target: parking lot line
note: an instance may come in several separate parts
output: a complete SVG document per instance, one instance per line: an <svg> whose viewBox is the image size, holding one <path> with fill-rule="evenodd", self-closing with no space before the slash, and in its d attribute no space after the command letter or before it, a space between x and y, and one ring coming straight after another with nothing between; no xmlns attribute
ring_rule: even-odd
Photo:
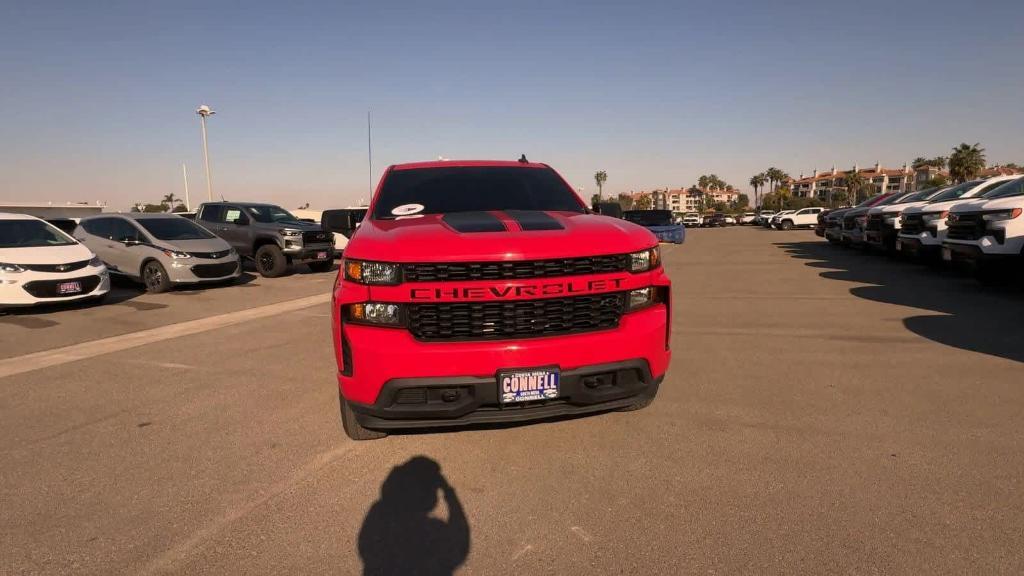
<svg viewBox="0 0 1024 576"><path fill-rule="evenodd" d="M170 339L216 329L248 321L328 303L331 299L331 294L321 294L258 307L111 337L0 360L0 378L23 373L107 354Z"/></svg>

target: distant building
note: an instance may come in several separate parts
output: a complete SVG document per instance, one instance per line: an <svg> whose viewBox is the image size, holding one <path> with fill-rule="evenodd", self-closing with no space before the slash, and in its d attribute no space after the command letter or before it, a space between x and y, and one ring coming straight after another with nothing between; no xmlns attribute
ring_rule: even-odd
<svg viewBox="0 0 1024 576"><path fill-rule="evenodd" d="M839 171L834 165L831 171L822 173L816 169L810 177L802 176L790 183L791 190L794 197L811 198L827 200L833 192L846 191L846 177L855 172L875 187L875 192L902 192L914 190L916 179L915 173L905 164L900 169L884 168L877 162L874 167L862 169L855 165L851 170Z"/></svg>

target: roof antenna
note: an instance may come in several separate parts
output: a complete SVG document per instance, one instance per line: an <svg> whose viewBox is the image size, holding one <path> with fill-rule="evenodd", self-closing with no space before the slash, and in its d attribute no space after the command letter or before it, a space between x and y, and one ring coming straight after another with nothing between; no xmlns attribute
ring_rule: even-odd
<svg viewBox="0 0 1024 576"><path fill-rule="evenodd" d="M517 161L520 163L529 163L529 161L527 159L525 154L522 154L519 160Z"/></svg>

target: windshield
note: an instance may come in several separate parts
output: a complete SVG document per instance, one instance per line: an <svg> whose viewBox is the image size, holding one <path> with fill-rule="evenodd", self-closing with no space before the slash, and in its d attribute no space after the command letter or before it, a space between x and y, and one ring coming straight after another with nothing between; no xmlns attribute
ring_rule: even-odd
<svg viewBox="0 0 1024 576"><path fill-rule="evenodd" d="M286 221L299 221L296 217L281 207L273 205L257 205L255 206L248 206L247 209L256 221L263 223L270 223Z"/></svg>
<svg viewBox="0 0 1024 576"><path fill-rule="evenodd" d="M936 194L942 189L939 188L927 188L902 199L899 203L905 203L923 201Z"/></svg>
<svg viewBox="0 0 1024 576"><path fill-rule="evenodd" d="M870 197L864 201L859 204L854 207L856 208L865 207L879 205L875 203L882 194L877 194Z"/></svg>
<svg viewBox="0 0 1024 576"><path fill-rule="evenodd" d="M190 221L180 217L175 216L166 218L140 218L136 222L156 239L169 241L182 240L208 239L215 237L211 233Z"/></svg>
<svg viewBox="0 0 1024 576"><path fill-rule="evenodd" d="M672 225L672 212L665 210L637 210L633 211L627 211L623 213L623 218L628 221L644 226L655 226Z"/></svg>
<svg viewBox="0 0 1024 576"><path fill-rule="evenodd" d="M585 209L574 193L552 169L544 168L497 167L492 166L476 167L472 166L394 170L388 173L375 203L373 215L374 219L391 219L401 216L477 211L516 210L534 210L565 211L583 213Z"/></svg>
<svg viewBox="0 0 1024 576"><path fill-rule="evenodd" d="M24 248L35 247L64 246L76 244L74 240L53 226L38 220L21 219L17 220L0 220L0 248Z"/></svg>
<svg viewBox="0 0 1024 576"><path fill-rule="evenodd" d="M1024 178L1019 178L1004 183L996 188L981 196L987 199L1001 198L1024 195Z"/></svg>
<svg viewBox="0 0 1024 576"><path fill-rule="evenodd" d="M965 193L970 189L976 186L982 182L982 180L973 180L952 187L929 199L930 202L938 202L960 198Z"/></svg>

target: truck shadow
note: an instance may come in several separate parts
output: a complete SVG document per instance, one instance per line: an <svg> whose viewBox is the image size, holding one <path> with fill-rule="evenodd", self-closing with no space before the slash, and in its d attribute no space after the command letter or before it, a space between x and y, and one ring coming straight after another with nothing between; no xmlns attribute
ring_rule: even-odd
<svg viewBox="0 0 1024 576"><path fill-rule="evenodd" d="M903 319L904 326L915 334L949 346L1017 361L1024 362L1024 348L1020 344L1024 331L1024 295L1018 287L1010 286L995 288L982 286L972 278L959 276L949 271L895 258L843 248L820 241L775 243L793 257L807 261L806 266L822 269L821 278L871 285L850 288L850 293L864 299L925 310L934 314L908 316Z"/></svg>
<svg viewBox="0 0 1024 576"><path fill-rule="evenodd" d="M433 459L420 455L394 467L382 484L380 498L373 504L365 517L358 536L358 550L367 576L402 574L415 574L445 576L450 575L465 562L470 550L470 527L460 500L441 472L440 465ZM443 498L447 513L447 520L443 520L432 514L439 501L439 493Z"/></svg>

